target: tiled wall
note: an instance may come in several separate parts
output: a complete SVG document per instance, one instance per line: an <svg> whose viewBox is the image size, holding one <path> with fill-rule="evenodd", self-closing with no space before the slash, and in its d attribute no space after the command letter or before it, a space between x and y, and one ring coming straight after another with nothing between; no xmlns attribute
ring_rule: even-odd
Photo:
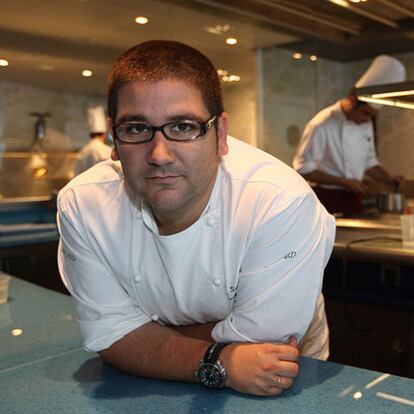
<svg viewBox="0 0 414 414"><path fill-rule="evenodd" d="M34 126L37 118L30 116L30 112L50 112L51 116L46 119L47 131L44 143L46 150L58 150L65 151L76 150L86 143L89 138L86 111L88 106L101 104L105 105L105 99L101 97L65 93L64 94L19 83L0 81L0 149L4 150L29 148L34 138Z"/></svg>
<svg viewBox="0 0 414 414"><path fill-rule="evenodd" d="M64 93L64 94L27 85L11 82L0 81L0 151L16 149L28 149L33 141L36 118L30 116L30 112L50 112L51 116L46 118L47 126L47 138L44 142L47 151L59 150L66 151L76 150L83 146L89 140L86 110L88 106L101 105L106 106L106 101L104 97ZM226 85L223 89L223 95L226 110L230 116L230 134L253 144L256 144L256 106L255 89L252 84L242 84Z"/></svg>
<svg viewBox="0 0 414 414"><path fill-rule="evenodd" d="M340 63L323 59L313 62L309 60L309 56L305 56L300 60L294 60L290 51L274 48L263 51L263 138L264 148L287 163L291 164L297 143L307 121L317 112L324 107L345 96L354 83L370 64L371 60L367 60L348 63ZM414 180L414 111L390 108L384 108L379 112L377 138L378 156L384 167L393 174L402 173L410 180ZM414 80L414 53L396 56L405 64L407 70L407 79Z"/></svg>
<svg viewBox="0 0 414 414"><path fill-rule="evenodd" d="M229 115L229 134L253 145L257 144L256 100L256 89L254 83L231 84L223 88L223 97L225 110Z"/></svg>

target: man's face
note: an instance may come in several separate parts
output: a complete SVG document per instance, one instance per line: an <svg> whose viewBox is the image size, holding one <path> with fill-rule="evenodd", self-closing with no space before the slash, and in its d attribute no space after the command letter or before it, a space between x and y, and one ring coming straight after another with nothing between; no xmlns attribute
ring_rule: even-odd
<svg viewBox="0 0 414 414"><path fill-rule="evenodd" d="M378 110L369 106L368 104L358 104L360 105L355 105L351 112L350 116L351 120L357 124L360 124L365 123L371 121L376 114L377 114Z"/></svg>
<svg viewBox="0 0 414 414"><path fill-rule="evenodd" d="M193 221L200 215L208 200L214 184L220 157L227 152L227 117L224 112L219 119L219 124L217 134L214 126L209 129L205 135L191 141L177 142L167 140L160 130L156 132L152 141L146 143L134 144L123 143L116 140L116 150L112 158L120 159L126 180L132 189L146 201L158 222L182 220L186 217ZM115 124L127 121L140 121L156 126L181 119L189 119L204 122L212 116L205 107L200 91L195 87L179 80L167 79L155 83L145 82L132 82L123 86L118 93L117 118Z"/></svg>

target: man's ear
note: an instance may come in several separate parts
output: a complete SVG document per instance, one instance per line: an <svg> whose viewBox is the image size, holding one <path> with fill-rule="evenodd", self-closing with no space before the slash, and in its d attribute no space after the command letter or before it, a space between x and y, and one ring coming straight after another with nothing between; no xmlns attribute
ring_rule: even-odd
<svg viewBox="0 0 414 414"><path fill-rule="evenodd" d="M226 112L223 112L220 116L218 120L217 137L217 146L218 154L219 156L223 156L227 154L228 152L227 136L228 132L228 116Z"/></svg>
<svg viewBox="0 0 414 414"><path fill-rule="evenodd" d="M111 159L114 161L118 161L119 159L118 151L117 150L116 146L114 146L114 148L112 150L111 155Z"/></svg>

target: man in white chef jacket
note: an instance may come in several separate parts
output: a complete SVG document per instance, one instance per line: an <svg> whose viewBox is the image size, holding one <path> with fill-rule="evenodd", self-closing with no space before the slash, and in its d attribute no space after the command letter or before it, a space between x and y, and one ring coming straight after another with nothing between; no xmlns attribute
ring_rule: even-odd
<svg viewBox="0 0 414 414"><path fill-rule="evenodd" d="M402 185L404 181L403 176L392 177L380 164L377 158L374 139L373 119L379 108L357 100L352 91L349 96L324 109L314 116L306 126L293 161L293 167L307 180L315 184L314 191L330 213L359 213L363 211L362 197L367 193L368 187L363 181L364 175L394 188ZM397 59L384 55L376 57L365 73L355 84L355 88L396 82L401 82L405 80L405 68Z"/></svg>
<svg viewBox="0 0 414 414"><path fill-rule="evenodd" d="M102 106L88 107L88 120L90 135L90 140L78 153L75 165L75 175L77 175L88 169L97 163L101 161L109 159L111 156L112 148L105 143L107 135L107 130L106 119L104 109Z"/></svg>
<svg viewBox="0 0 414 414"><path fill-rule="evenodd" d="M213 64L198 51L181 43L166 41L151 41L139 44L123 54L115 65L109 79L108 110L115 147L111 161L100 163L74 179L60 193L58 199L58 223L61 235L58 261L63 280L76 302L80 326L86 350L99 352L104 360L122 370L137 375L162 379L193 382L216 388L227 387L253 395L277 395L291 386L299 370L298 354L324 359L328 357L328 331L321 291L323 271L332 250L335 228L334 219L327 212L304 179L292 169L270 155L227 135L228 117L223 108L220 82Z"/></svg>

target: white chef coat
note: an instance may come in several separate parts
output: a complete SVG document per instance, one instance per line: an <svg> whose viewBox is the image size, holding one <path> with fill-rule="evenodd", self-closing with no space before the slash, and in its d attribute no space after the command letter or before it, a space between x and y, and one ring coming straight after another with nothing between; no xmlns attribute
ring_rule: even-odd
<svg viewBox="0 0 414 414"><path fill-rule="evenodd" d="M79 174L101 161L109 159L111 155L112 148L104 143L98 138L92 138L80 151L77 156L75 167L75 175Z"/></svg>
<svg viewBox="0 0 414 414"><path fill-rule="evenodd" d="M198 221L182 232L167 236L159 235L156 223L146 204L136 195L132 194L123 177L120 162L104 161L77 177L61 190L58 199L58 224L61 236L58 259L62 279L76 301L79 320L86 350L99 351L106 348L129 332L152 320L167 325L184 325L219 321L211 333L215 341L267 341L286 342L292 334L300 340L306 333L314 315L312 341L303 340L305 354L327 359L328 331L321 293L323 271L332 250L335 228L334 219L319 202L307 183L292 169L270 155L240 141L229 138L229 155L223 157L209 202Z"/></svg>
<svg viewBox="0 0 414 414"><path fill-rule="evenodd" d="M340 100L334 104L322 110L312 118L306 126L293 161L293 166L299 173L304 174L317 170L333 176L343 177L361 181L366 170L379 164L375 151L373 127L372 122L357 124L347 119L340 106ZM340 186L330 185L320 185L327 188L341 188Z"/></svg>

